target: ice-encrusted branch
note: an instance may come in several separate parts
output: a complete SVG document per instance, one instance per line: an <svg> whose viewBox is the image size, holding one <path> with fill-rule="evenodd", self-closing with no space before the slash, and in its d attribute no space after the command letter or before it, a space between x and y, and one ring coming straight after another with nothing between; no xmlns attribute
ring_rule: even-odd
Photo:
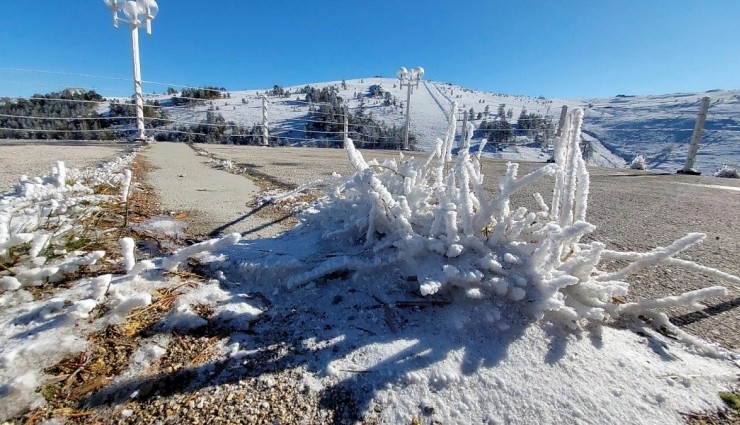
<svg viewBox="0 0 740 425"><path fill-rule="evenodd" d="M209 252L218 250L237 244L242 236L238 233L233 233L224 237L205 241L177 250L168 257L164 258L162 264L162 268L169 271L175 270L179 264L185 261L192 256L204 252Z"/></svg>
<svg viewBox="0 0 740 425"><path fill-rule="evenodd" d="M124 172L124 179L121 188L120 196L123 203L128 201L131 179L132 179L132 174L131 170L127 169Z"/></svg>

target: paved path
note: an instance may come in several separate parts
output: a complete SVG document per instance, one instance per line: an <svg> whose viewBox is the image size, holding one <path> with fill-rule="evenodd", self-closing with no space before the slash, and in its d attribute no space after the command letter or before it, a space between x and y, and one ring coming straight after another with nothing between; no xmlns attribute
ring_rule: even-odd
<svg viewBox="0 0 740 425"><path fill-rule="evenodd" d="M209 158L198 154L186 144L161 142L153 144L144 151L143 156L157 169L149 175L149 182L154 188L164 208L177 213L186 212L187 232L193 235L212 235L239 232L251 237L267 237L278 233L283 230L279 225L258 217L255 210L247 205L258 196L259 189L253 182L244 177L213 168Z"/></svg>

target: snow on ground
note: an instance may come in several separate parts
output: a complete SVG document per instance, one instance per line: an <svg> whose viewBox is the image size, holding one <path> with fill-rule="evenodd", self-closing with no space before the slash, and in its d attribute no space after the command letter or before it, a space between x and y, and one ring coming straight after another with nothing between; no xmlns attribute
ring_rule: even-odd
<svg viewBox="0 0 740 425"><path fill-rule="evenodd" d="M216 278L187 288L158 326L160 333L132 354L128 369L104 390L118 404L138 396L164 375L145 377L167 351L169 331L186 332L207 324L228 331L217 356L197 368L186 392L217 382L238 381L243 359L284 346L283 356L266 360L276 369L300 369L308 392L329 403L340 395L349 396L344 417L375 415L387 423L410 423L414 418L445 423L682 423L680 413L720 407L717 393L737 383L738 355L692 337L669 324L659 309L681 304L692 305L723 292L723 288L708 288L674 297L620 305L612 298L629 290L623 279L636 269L661 261L738 283L739 279L671 256L703 238L693 233L669 246L646 254L609 252L600 242L578 243L580 236L594 230L584 221L589 178L576 144L581 129L577 114L572 116L564 147L555 147L556 162L521 178L513 164L501 182L501 195L489 200L481 190L480 174L465 143L454 163L449 155L454 141L448 137L425 162L386 160L382 165L366 161L348 144L348 158L358 173L331 189L328 196L306 211L299 226L277 237L239 242L238 233L184 248L167 257L131 263L131 241L123 240L121 258L106 259L96 252L62 252L59 234L74 233L74 216L121 195L93 195L91 185L121 185L131 155L97 170L81 172L57 164L56 174L26 183L16 194L0 197L0 255L16 257L18 266L0 272L0 421L45 403L37 390L52 378L43 371L66 355L85 351L87 334L111 323L123 323L130 312L150 304L157 289L170 285L162 272L179 268L193 255ZM541 211L530 213L511 204L509 196L524 184L549 175L556 179L551 205L540 197ZM52 294L34 297L31 289L81 268L93 268L102 261L120 262L120 272L70 281ZM632 264L609 274L596 268L603 256ZM203 303L213 310L206 318L195 311ZM653 327L675 333L671 339L655 331ZM64 231L48 233L54 222ZM638 314L650 319L652 326L637 319ZM54 256L40 256L51 246Z"/></svg>

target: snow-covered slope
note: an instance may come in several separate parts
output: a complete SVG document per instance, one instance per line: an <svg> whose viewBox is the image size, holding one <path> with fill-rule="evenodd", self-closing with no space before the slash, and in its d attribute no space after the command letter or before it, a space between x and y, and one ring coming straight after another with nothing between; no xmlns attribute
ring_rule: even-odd
<svg viewBox="0 0 740 425"><path fill-rule="evenodd" d="M444 82L423 81L411 96L411 130L418 138L418 149L432 151L437 137L445 134L452 102L458 103L457 119L462 120L462 111L474 110L473 126L478 127L485 118L492 120L501 104L511 114L510 123L515 124L522 110L549 118L557 125L562 105L585 109L583 142L588 164L611 167L625 167L638 154L643 154L650 169L674 172L684 164L701 97L709 95L712 99L695 168L710 174L725 164L737 167L740 161L740 90L654 96L619 96L589 100L549 99L477 91ZM307 84L315 88L335 87L352 112L362 107L366 112L390 125L404 126L405 114L406 89L401 89L396 78L365 78L352 80ZM261 96L270 90L231 91L228 99L219 99L190 108L171 108L171 116L179 123L201 122L209 109L222 114L226 120L249 127L262 122ZM304 85L284 88L292 94L286 97L268 97L269 128L294 145L308 144L304 130L311 108L299 91ZM495 151L491 155L507 159L545 161L552 155L523 137L518 137L518 145ZM369 97L369 88L378 85L396 99L397 106L384 106L382 99ZM166 106L169 97L159 96Z"/></svg>
<svg viewBox="0 0 740 425"><path fill-rule="evenodd" d="M740 90L728 91L713 90L705 93L677 94L654 96L626 96L603 99L593 99L586 104L585 130L618 156L630 161L638 154L644 155L649 168L672 172L683 167L698 113L700 99L706 95L712 99L706 121L695 166L704 172L713 172L725 164L736 166L740 163Z"/></svg>

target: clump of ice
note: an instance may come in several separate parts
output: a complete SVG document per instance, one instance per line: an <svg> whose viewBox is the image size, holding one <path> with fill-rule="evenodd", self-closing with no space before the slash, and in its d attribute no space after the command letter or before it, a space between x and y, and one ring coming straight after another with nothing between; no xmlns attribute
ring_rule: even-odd
<svg viewBox="0 0 740 425"><path fill-rule="evenodd" d="M135 243L133 239L129 237L125 237L120 239L121 253L124 259L124 268L127 272L131 271L134 267L136 263L134 253Z"/></svg>
<svg viewBox="0 0 740 425"><path fill-rule="evenodd" d="M177 268L179 264L185 261L190 257L203 252L209 252L219 250L233 245L239 242L242 236L238 233L234 233L221 238L213 239L182 248L176 251L171 255L163 260L162 266L166 271L171 271Z"/></svg>
<svg viewBox="0 0 740 425"><path fill-rule="evenodd" d="M635 157L631 162L629 166L630 169L642 170L646 170L647 169L647 165L645 161L645 157L641 154L639 154L635 156Z"/></svg>
<svg viewBox="0 0 740 425"><path fill-rule="evenodd" d="M740 178L740 174L738 172L736 167L731 166L725 163L720 169L715 172L714 176L724 178Z"/></svg>

